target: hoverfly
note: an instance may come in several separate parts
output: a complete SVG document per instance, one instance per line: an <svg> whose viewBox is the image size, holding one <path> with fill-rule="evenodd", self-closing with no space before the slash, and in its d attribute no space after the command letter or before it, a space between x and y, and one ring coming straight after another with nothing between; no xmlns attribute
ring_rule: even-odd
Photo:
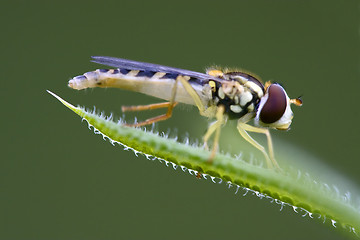
<svg viewBox="0 0 360 240"><path fill-rule="evenodd" d="M241 136L264 154L268 168L280 168L274 156L273 146L269 129L287 130L292 122L293 114L289 104L301 106L302 102L300 98L290 99L281 84L268 82L264 84L254 75L241 71L234 71L211 68L207 70L206 74L172 67L111 57L96 56L91 58L93 62L113 67L117 69L98 69L73 78L69 81L68 86L78 90L97 87L107 88L112 87L135 91L166 100L168 102L136 106L123 106L121 111L138 111L162 108L167 108L167 113L133 124L125 124L132 127L147 125L170 118L174 107L179 103L194 105L198 108L201 115L210 118L216 118L215 122L210 125L203 139L206 147L209 139L214 134L213 146L209 160L211 162L217 151L221 128L229 119L238 119L237 128ZM268 151L250 136L247 132L263 133L267 136ZM247 123L254 119L254 126Z"/></svg>

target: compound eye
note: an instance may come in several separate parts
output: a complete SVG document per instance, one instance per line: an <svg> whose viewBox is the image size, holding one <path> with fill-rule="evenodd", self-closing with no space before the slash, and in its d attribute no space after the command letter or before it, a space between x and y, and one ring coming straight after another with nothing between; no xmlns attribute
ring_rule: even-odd
<svg viewBox="0 0 360 240"><path fill-rule="evenodd" d="M277 121L282 117L285 112L287 105L287 97L284 89L278 84L271 84L268 88L267 90L268 94L268 98L260 112L260 120L264 123L269 124L273 123Z"/></svg>

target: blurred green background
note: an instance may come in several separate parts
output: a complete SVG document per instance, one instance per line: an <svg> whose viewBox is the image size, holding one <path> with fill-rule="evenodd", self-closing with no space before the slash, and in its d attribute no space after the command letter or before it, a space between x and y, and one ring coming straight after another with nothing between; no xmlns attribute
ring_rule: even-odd
<svg viewBox="0 0 360 240"><path fill-rule="evenodd" d="M321 159L323 163L337 170L360 186L359 165L359 113L358 102L360 82L359 59L359 1L294 1L290 0L220 1L116 1L4 1L0 11L2 84L0 88L2 135L1 139L0 198L0 239L241 239L338 239L344 237L331 227L295 213L289 208L279 211L279 206L253 196L236 195L223 184L213 184L172 169L111 145L89 131L85 123L44 91L48 88L72 103L98 109L121 117L120 106L152 103L160 101L140 94L113 89L97 89L78 92L67 87L67 82L71 77L102 67L88 61L92 55L112 56L156 63L199 71L212 64L244 68L261 76L263 80L273 80L283 83L290 97L303 96L304 105L300 108L292 107L296 115L290 132L273 132L275 148L287 151L281 145L280 140L296 146ZM194 107L178 107L170 120L158 124L158 131L177 132L180 138L188 135L192 140L200 139L205 132L208 120L200 116ZM243 142L230 123L221 138L221 148L239 151L236 141ZM136 116L142 120L157 113L127 114L129 120ZM238 139L227 147L229 138Z"/></svg>

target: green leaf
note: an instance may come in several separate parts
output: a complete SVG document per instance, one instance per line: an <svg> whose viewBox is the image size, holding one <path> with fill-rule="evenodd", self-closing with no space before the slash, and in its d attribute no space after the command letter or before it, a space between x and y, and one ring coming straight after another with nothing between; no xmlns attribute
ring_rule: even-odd
<svg viewBox="0 0 360 240"><path fill-rule="evenodd" d="M239 191L249 192L261 198L269 199L282 207L286 205L292 207L294 211L329 223L336 228L340 226L357 235L360 228L360 209L359 202L355 202L357 195L357 190L353 189L353 195L348 192L340 193L340 188L329 183L321 182L296 168L281 165L284 171L280 172L254 164L248 160L218 153L210 164L208 160L210 153L201 147L184 144L152 132L148 132L143 129L127 127L120 122L116 123L109 118L88 112L83 108L73 106L53 93L48 91L63 104L88 122L89 126L93 126L95 133L101 134L113 144L119 144L133 150L136 154L140 153L149 158L158 159L172 165L175 168L179 167L184 171L188 171L194 175L201 173L202 177L217 182L225 182ZM303 163L302 155L292 154L291 159ZM314 166L305 165L310 169ZM278 153L276 158L281 158Z"/></svg>

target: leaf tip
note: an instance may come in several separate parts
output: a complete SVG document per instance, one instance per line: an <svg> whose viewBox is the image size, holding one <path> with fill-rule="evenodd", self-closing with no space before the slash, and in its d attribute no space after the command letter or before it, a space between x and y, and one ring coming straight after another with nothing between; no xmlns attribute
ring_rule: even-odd
<svg viewBox="0 0 360 240"><path fill-rule="evenodd" d="M46 91L58 100L67 107L74 111L77 109L78 109L78 108L69 103L54 93L49 90L46 90Z"/></svg>

